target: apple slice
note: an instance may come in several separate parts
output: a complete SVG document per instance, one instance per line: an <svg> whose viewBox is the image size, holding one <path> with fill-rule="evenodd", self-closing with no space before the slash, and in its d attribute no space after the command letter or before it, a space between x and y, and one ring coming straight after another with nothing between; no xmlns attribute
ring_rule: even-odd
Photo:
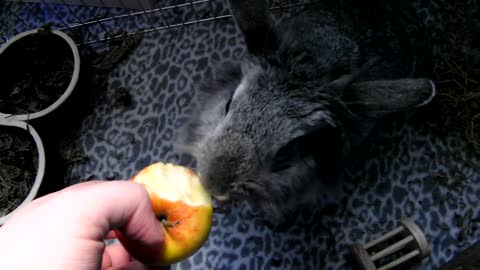
<svg viewBox="0 0 480 270"><path fill-rule="evenodd" d="M165 237L164 245L161 249L157 262L166 265L175 263L185 259L194 254L204 243L207 239L211 228L213 211L212 206L211 197L202 186L196 173L191 170L181 166L172 164L167 164L159 162L146 167L131 179L131 180L144 186L148 192L151 200L153 211L161 223Z"/></svg>

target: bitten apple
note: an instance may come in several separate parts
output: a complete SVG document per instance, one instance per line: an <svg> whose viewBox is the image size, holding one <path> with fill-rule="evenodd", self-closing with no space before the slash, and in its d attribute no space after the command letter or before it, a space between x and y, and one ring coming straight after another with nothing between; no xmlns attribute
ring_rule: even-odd
<svg viewBox="0 0 480 270"><path fill-rule="evenodd" d="M185 259L194 254L204 243L208 237L212 223L212 208L211 197L202 186L196 173L189 169L178 165L161 163L159 162L151 165L145 168L132 178L133 181L144 186L148 192L151 200L153 211L161 223L165 236L165 240L156 260L157 264L172 264Z"/></svg>

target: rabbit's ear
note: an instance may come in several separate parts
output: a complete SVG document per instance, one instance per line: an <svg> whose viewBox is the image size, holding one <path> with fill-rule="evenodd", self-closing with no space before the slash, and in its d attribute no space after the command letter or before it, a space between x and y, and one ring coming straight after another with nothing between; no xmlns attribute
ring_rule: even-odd
<svg viewBox="0 0 480 270"><path fill-rule="evenodd" d="M315 162L314 167L321 168L322 178L329 176L333 176L337 171L342 154L341 135L339 129L326 122L324 122L317 126L308 128L303 135L294 138L278 150L274 157L271 169L274 172L279 172L288 169L296 164L300 162L304 162L309 159Z"/></svg>
<svg viewBox="0 0 480 270"><path fill-rule="evenodd" d="M269 1L265 0L229 0L230 8L237 25L240 29L244 36L247 47L250 53L257 55L265 55L276 50L278 43L278 39L274 27L274 23L269 10Z"/></svg>
<svg viewBox="0 0 480 270"><path fill-rule="evenodd" d="M378 80L353 83L349 88L344 91L344 100L348 107L355 111L363 113L372 116L380 116L388 113L408 110L426 105L432 101L436 94L436 89L434 84L431 80L425 79L399 79L395 80Z"/></svg>

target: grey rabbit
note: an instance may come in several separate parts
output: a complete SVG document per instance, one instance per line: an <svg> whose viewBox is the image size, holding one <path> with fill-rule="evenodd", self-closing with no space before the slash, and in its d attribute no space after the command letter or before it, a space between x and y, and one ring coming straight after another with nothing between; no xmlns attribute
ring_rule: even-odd
<svg viewBox="0 0 480 270"><path fill-rule="evenodd" d="M328 1L306 8L296 16L277 22L270 12L270 2L263 0L230 0L229 4L237 26L243 34L248 51L242 61L226 63L208 80L204 82L197 96L198 108L182 132L180 146L194 155L201 181L208 191L218 200L247 200L257 205L271 224L279 224L302 203L315 197L317 183L335 183L350 153L363 141L379 118L389 113L413 109L429 103L435 95L435 85L428 78L419 78L421 61L421 52L414 44L404 41L405 36L388 16L382 16L380 12L362 11L354 1Z"/></svg>

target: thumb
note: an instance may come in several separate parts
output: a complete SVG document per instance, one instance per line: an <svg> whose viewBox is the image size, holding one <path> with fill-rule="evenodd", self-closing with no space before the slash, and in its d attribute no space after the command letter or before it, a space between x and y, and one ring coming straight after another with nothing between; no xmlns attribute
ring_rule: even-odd
<svg viewBox="0 0 480 270"><path fill-rule="evenodd" d="M95 204L94 208L86 207L82 207L82 209L96 209L85 216L90 217L90 221L92 228L101 227L102 235L93 235L87 236L94 238L103 240L111 230L114 230L121 243L130 254L136 259L145 263L154 263L163 246L164 238L163 231L160 224L154 215L148 193L143 186L129 181L111 181L109 182L97 182L97 184L91 185L86 190L91 197L96 199L90 203Z"/></svg>

